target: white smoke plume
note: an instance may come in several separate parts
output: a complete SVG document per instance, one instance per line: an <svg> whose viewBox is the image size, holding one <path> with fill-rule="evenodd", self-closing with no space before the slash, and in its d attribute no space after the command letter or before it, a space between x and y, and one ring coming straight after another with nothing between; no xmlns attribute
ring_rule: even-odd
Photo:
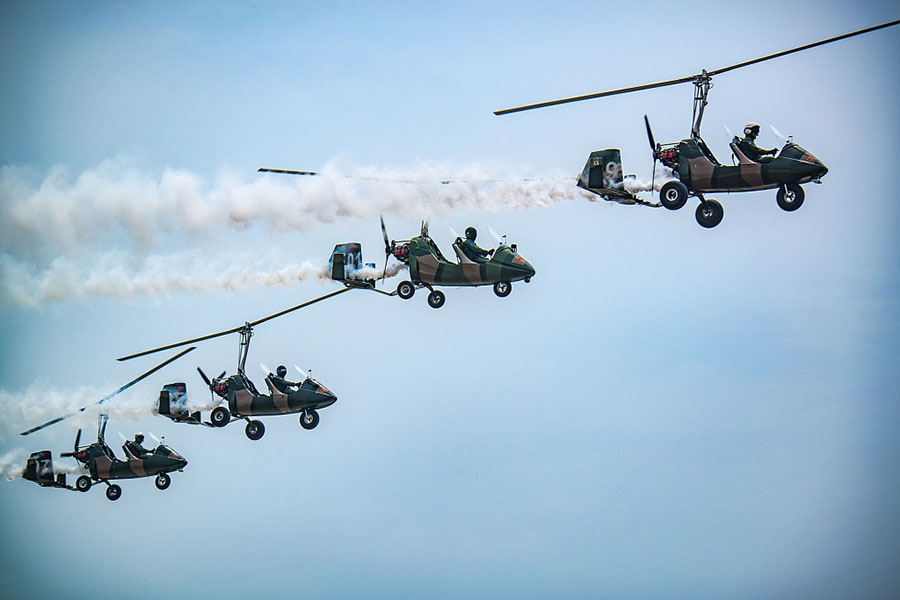
<svg viewBox="0 0 900 600"><path fill-rule="evenodd" d="M23 449L17 448L7 452L0 457L0 478L4 478L10 481L22 476L25 469L27 452Z"/></svg>
<svg viewBox="0 0 900 600"><path fill-rule="evenodd" d="M0 167L0 301L24 306L89 297L125 298L182 292L243 291L256 287L287 285L309 279L326 280L326 267L311 261L299 263L248 257L221 257L222 233L259 226L263 231L302 232L321 224L348 218L374 222L380 213L426 218L461 208L495 211L505 208L548 208L565 200L592 197L574 185L574 178L503 180L479 165L454 168L424 163L402 171L370 167L337 169L329 163L317 177L270 174L221 174L212 182L184 170L168 169L152 175L128 159L113 159L74 177L62 168L55 168L43 177L21 167Z"/></svg>
<svg viewBox="0 0 900 600"><path fill-rule="evenodd" d="M663 185L669 181L676 179L672 170L667 167L657 168L653 181L645 182L630 175L624 179L624 186L626 190L632 193L645 192L660 191Z"/></svg>
<svg viewBox="0 0 900 600"><path fill-rule="evenodd" d="M139 420L151 415L157 396L149 392L126 391L101 405L95 405L98 401L119 386L109 385L105 389L90 387L54 388L49 381L37 380L24 389L16 391L0 390L0 443L7 433L13 435L59 417L72 413L87 405L88 409L52 426L72 433L73 440L75 429L84 429L89 441L96 430L99 415L101 411L116 420Z"/></svg>

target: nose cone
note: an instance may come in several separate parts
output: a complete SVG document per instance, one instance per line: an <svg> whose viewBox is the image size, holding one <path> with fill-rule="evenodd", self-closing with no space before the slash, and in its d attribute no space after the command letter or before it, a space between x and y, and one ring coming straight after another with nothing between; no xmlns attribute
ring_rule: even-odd
<svg viewBox="0 0 900 600"><path fill-rule="evenodd" d="M510 265L518 275L518 279L529 279L535 275L535 270L529 262L520 255L516 254Z"/></svg>

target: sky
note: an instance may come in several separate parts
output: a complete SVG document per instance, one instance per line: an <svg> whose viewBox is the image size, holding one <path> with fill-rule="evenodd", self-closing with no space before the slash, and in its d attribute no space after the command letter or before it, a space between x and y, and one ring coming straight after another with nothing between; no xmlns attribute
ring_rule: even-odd
<svg viewBox="0 0 900 600"><path fill-rule="evenodd" d="M684 85L498 117L497 109L695 74L898 18L896 2L554 3L54 2L0 2L0 404L0 580L5 598L309 597L336 598L886 598L900 590L900 279L894 142L900 135L900 27L884 30L714 77L701 134L722 163L731 160L727 142L751 120L762 124L761 146L779 146L770 124L824 161L830 171L795 213L778 209L774 191L715 195L726 211L721 225L706 231L693 220L694 198L680 212L592 200L573 185L591 150L620 148L625 172L649 181L653 165L642 116L648 114L656 141L675 142L690 134L692 87ZM339 397L309 432L293 416L264 417L266 436L253 443L238 422L218 430L175 424L151 412L161 386L182 380L197 403L209 397L197 371L235 370L236 336L213 339L110 402L107 440L121 458L121 434L154 433L190 461L163 492L148 479L124 481L121 499L40 487L14 476L33 450L68 451L80 427L86 442L94 436L96 411L23 438L18 432L105 396L169 355L117 362L115 357L241 325L340 288L320 275L335 243L361 241L366 261L383 265L380 214L392 239L409 238L428 217L431 234L447 256L454 231L476 226L482 246L492 245L489 227L509 237L537 271L502 299L487 288L448 288L442 309L429 309L422 289L411 300L354 290L255 328L246 373L261 386L260 363L308 369ZM256 173L258 167L321 171L318 179Z"/></svg>

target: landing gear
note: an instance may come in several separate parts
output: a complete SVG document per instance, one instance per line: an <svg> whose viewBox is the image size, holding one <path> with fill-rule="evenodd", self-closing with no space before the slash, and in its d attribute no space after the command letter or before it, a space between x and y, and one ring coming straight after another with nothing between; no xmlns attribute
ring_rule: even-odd
<svg viewBox="0 0 900 600"><path fill-rule="evenodd" d="M405 300L410 298L414 295L415 291L415 286L409 281L403 281L398 285L397 290L397 295Z"/></svg>
<svg viewBox="0 0 900 600"><path fill-rule="evenodd" d="M723 207L715 200L709 200L701 199L701 203L697 207L695 214L698 224L705 228L712 228L718 225L722 220L724 213Z"/></svg>
<svg viewBox="0 0 900 600"><path fill-rule="evenodd" d="M428 296L428 303L431 307L436 309L442 307L445 302L445 296L442 291L437 290L433 290Z"/></svg>
<svg viewBox="0 0 900 600"><path fill-rule="evenodd" d="M115 484L112 484L107 488L106 493L107 498L111 501L115 501L121 497L121 487Z"/></svg>
<svg viewBox="0 0 900 600"><path fill-rule="evenodd" d="M87 492L92 487L92 483L91 478L85 475L81 475L76 481L75 487L79 491L83 492Z"/></svg>
<svg viewBox="0 0 900 600"><path fill-rule="evenodd" d="M688 198L688 188L680 181L668 181L660 190L660 201L663 206L670 210L678 210L684 206Z"/></svg>
<svg viewBox="0 0 900 600"><path fill-rule="evenodd" d="M312 430L318 425L319 421L319 416L316 410L312 409L306 409L300 416L300 424L304 429L308 430Z"/></svg>
<svg viewBox="0 0 900 600"><path fill-rule="evenodd" d="M167 489L170 485L171 479L169 475L165 473L159 473L155 479L155 484L158 489L163 490Z"/></svg>
<svg viewBox="0 0 900 600"><path fill-rule="evenodd" d="M797 210L803 203L805 197L805 193L801 186L797 184L787 184L786 186L782 186L777 190L776 199L779 207L785 211L790 212Z"/></svg>
<svg viewBox="0 0 900 600"><path fill-rule="evenodd" d="M502 282L496 282L493 286L494 293L499 297L504 297L508 296L511 292L512 286L510 282L500 281Z"/></svg>
<svg viewBox="0 0 900 600"><path fill-rule="evenodd" d="M230 421L230 413L225 407L219 406L212 411L210 417L212 424L216 427L225 427Z"/></svg>
<svg viewBox="0 0 900 600"><path fill-rule="evenodd" d="M247 426L245 428L245 433L249 439L255 441L261 439L265 433L265 429L264 425L261 421L257 420L253 420L248 422Z"/></svg>

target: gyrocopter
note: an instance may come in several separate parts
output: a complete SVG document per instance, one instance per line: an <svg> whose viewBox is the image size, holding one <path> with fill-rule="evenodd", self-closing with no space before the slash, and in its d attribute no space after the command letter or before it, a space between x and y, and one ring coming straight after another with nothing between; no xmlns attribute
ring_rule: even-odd
<svg viewBox="0 0 900 600"><path fill-rule="evenodd" d="M646 130L654 161L654 175L657 160L672 171L674 178L660 188L660 204L670 210L681 209L691 196L700 200L695 213L697 223L706 228L713 228L721 222L724 212L721 204L704 194L716 192L738 192L777 189L776 201L783 210L792 212L803 204L805 193L801 185L812 182L819 183L828 170L824 163L789 138L770 160L749 155L746 144L754 139L753 123L749 124L744 138L734 137L730 144L733 165L722 164L714 156L700 135L700 127L713 77L740 68L899 24L900 19L721 68L675 79L499 110L493 114L500 115L580 101L686 83L694 84L694 97L691 136L676 143L659 144L654 140L648 117L644 116ZM606 199L629 204L636 203L647 204L628 191L622 176L620 150L613 148L592 152L577 181L577 185Z"/></svg>
<svg viewBox="0 0 900 600"><path fill-rule="evenodd" d="M197 370L209 390L214 403L208 421L204 421L199 410L192 410L186 399L187 390L185 383L175 383L164 386L157 403L157 411L175 422L216 427L223 427L236 420L246 421L245 434L253 441L261 439L266 431L262 421L249 417L294 414L300 413L300 424L305 429L314 429L319 421L318 411L335 403L337 398L329 389L306 373L301 381L293 382L283 379L286 373L269 373L265 379L269 394L260 393L245 372L246 362L254 326L353 289L346 287L255 321L224 331L118 358L123 361L168 349L235 333L240 335L237 372L227 377L225 371L211 379L199 366Z"/></svg>

